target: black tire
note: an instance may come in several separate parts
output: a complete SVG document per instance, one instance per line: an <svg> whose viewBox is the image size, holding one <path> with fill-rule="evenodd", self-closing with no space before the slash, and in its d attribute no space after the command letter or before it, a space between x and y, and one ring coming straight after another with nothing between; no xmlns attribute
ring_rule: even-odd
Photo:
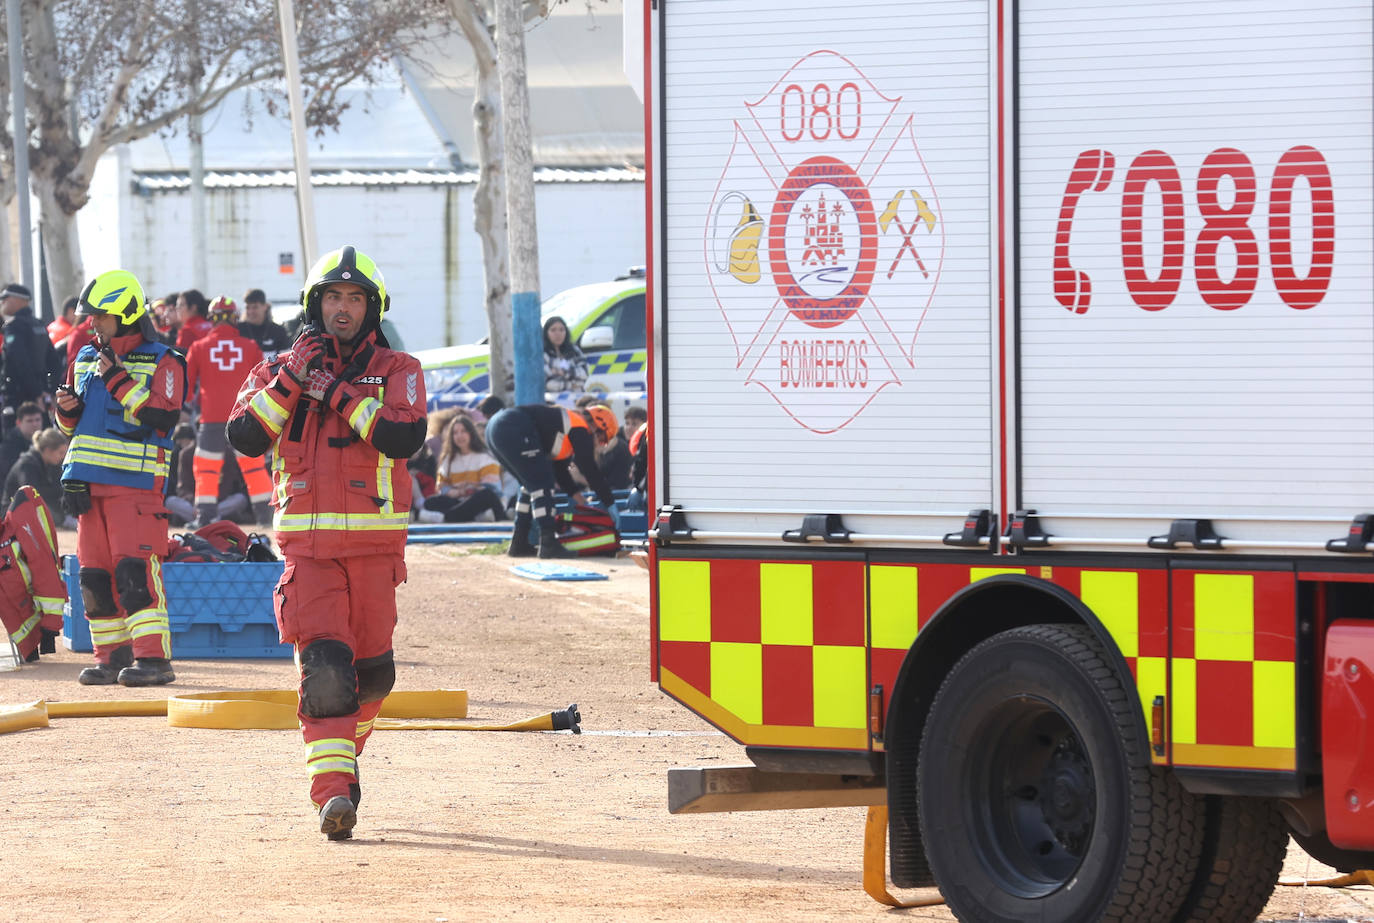
<svg viewBox="0 0 1374 923"><path fill-rule="evenodd" d="M1174 922L1252 923L1259 915L1270 898L1280 874L1288 845L1287 825L1275 802L1267 799L1217 796L1206 796L1206 830L1196 878Z"/></svg>
<svg viewBox="0 0 1374 923"><path fill-rule="evenodd" d="M1194 879L1204 828L1204 803L1181 788L1170 772L1149 766L1136 692L1126 688L1091 631L1082 626L1038 625L1009 630L977 645L956 664L934 698L922 740L917 773L921 831L937 882L955 916L964 921L1171 921Z"/></svg>

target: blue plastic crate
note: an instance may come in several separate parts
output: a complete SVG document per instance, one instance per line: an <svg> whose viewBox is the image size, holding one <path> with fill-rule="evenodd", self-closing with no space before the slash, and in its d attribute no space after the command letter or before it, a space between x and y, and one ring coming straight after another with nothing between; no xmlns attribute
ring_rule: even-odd
<svg viewBox="0 0 1374 923"><path fill-rule="evenodd" d="M273 591L283 571L283 562L201 563L164 563L162 573L168 605L174 659L199 658L261 658L292 657L292 646L279 642L273 606ZM79 584L79 567L75 555L66 555L63 564L69 599L64 611L63 642L68 649L81 653L93 650Z"/></svg>

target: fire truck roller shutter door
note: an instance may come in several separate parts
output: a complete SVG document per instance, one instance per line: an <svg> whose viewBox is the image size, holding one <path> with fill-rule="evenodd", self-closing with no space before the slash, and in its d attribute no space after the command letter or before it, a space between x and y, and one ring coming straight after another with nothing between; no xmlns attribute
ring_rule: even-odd
<svg viewBox="0 0 1374 923"><path fill-rule="evenodd" d="M300 690L300 709L304 715L314 718L343 717L357 712L359 705L358 676L354 664L353 650L345 643L330 638L308 642L300 652L301 685Z"/></svg>

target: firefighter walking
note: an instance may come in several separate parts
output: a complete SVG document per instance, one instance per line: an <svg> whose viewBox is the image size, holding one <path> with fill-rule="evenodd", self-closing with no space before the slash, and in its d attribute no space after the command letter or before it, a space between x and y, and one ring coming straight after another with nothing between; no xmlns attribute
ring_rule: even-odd
<svg viewBox="0 0 1374 923"><path fill-rule="evenodd" d="M600 471L596 457L596 446L608 444L618 431L618 422L610 408L596 403L580 411L545 405L522 405L500 411L489 421L485 434L489 449L521 485L508 555L515 557L535 556L537 550L529 538L531 523L537 521L539 528L537 553L540 558L575 557L575 553L562 547L556 536L554 488L556 484L576 500L581 494L568 469L573 461L618 528L618 513L611 488Z"/></svg>
<svg viewBox="0 0 1374 923"><path fill-rule="evenodd" d="M57 397L57 426L71 439L62 474L65 512L79 518L77 542L82 597L90 627L96 663L79 674L81 684L162 685L173 681L171 638L160 566L168 544L164 486L173 454L172 433L185 398L185 361L179 352L157 340L142 287L132 273L116 269L94 277L80 295L80 313L91 316L94 340L80 350Z"/></svg>
<svg viewBox="0 0 1374 923"><path fill-rule="evenodd" d="M212 325L210 332L192 344L187 356L188 392L196 397L201 411L193 460L194 500L201 527L216 519L220 484L226 451L231 451L224 431L237 394L249 373L264 357L256 341L239 333L235 323L238 311L235 301L220 295L209 304L207 316ZM238 456L239 465L257 523L264 526L271 522L271 478L262 459Z"/></svg>
<svg viewBox="0 0 1374 923"><path fill-rule="evenodd" d="M229 441L239 452L256 457L272 449L276 538L286 563L274 597L281 639L294 645L300 676L298 715L303 730L311 800L318 812L320 829L331 841L350 838L361 794L356 764L395 676L391 638L396 620L395 588L405 579L404 553L411 502L411 482L404 464L424 442L426 401L420 365L412 356L389 348L379 325L390 304L382 274L373 261L349 245L324 255L310 271L301 299L308 323L290 350L253 368L227 424Z"/></svg>

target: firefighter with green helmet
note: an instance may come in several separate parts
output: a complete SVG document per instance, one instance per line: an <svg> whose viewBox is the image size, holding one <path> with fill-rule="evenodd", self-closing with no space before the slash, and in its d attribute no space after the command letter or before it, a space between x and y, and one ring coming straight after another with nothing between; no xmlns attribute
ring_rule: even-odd
<svg viewBox="0 0 1374 923"><path fill-rule="evenodd" d="M77 555L80 563L79 582L94 649L95 664L79 673L81 684L162 685L173 681L171 637L160 565L168 544L164 487L174 453L171 431L179 419L186 388L184 356L157 339L142 286L131 272L114 269L92 278L79 297L79 313L90 316L94 339L80 350L57 394L56 426L71 439L62 473L65 512L78 518Z"/></svg>
<svg viewBox="0 0 1374 923"><path fill-rule="evenodd" d="M275 537L286 561L283 575L274 595L281 639L294 645L300 677L298 714L304 738L311 800L318 814L319 829L333 841L350 838L361 794L356 764L395 676L391 638L397 618L395 587L406 578L404 554L411 503L411 480L405 466L425 438L426 401L420 364L410 355L390 348L380 326L390 301L381 271L368 256L347 245L324 255L311 269L300 297L308 321L291 349L255 366L241 390L227 427L229 442L244 455L259 456L270 450L273 456Z"/></svg>

